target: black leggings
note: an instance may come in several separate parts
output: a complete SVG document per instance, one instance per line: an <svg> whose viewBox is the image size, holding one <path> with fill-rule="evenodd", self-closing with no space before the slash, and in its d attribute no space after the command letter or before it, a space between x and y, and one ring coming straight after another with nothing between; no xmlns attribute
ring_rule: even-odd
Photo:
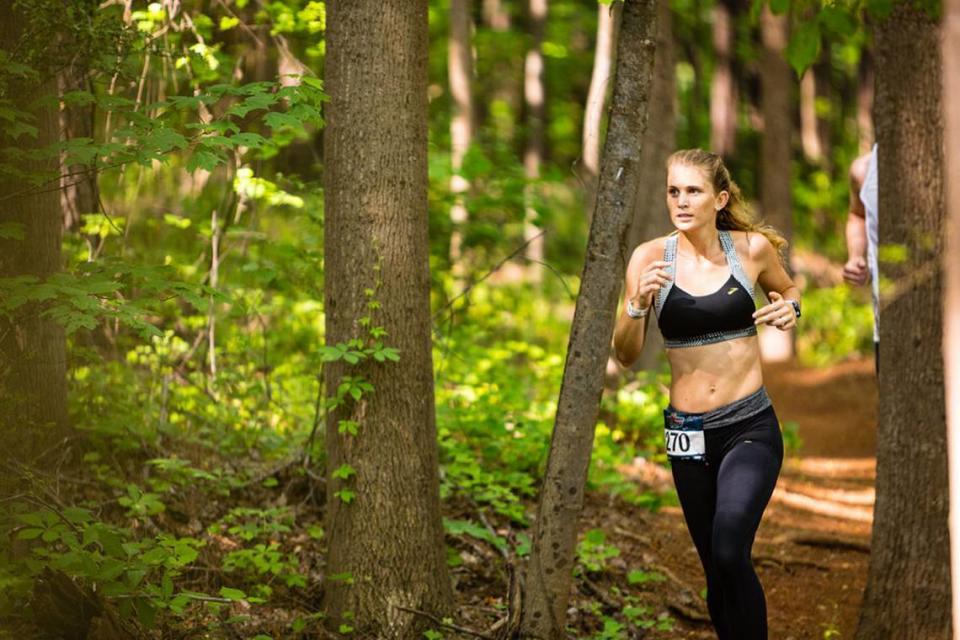
<svg viewBox="0 0 960 640"><path fill-rule="evenodd" d="M767 640L766 604L762 587L752 565L751 547L764 510L773 492L783 458L783 443L777 418L772 405L741 422L705 430L706 461L672 460L672 472L686 522L706 575L708 609L719 640Z"/></svg>

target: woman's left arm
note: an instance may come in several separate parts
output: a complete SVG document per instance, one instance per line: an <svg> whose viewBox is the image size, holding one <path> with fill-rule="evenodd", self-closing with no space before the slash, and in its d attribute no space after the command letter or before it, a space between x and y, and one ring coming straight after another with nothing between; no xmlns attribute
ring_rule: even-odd
<svg viewBox="0 0 960 640"><path fill-rule="evenodd" d="M754 312L755 325L766 324L785 331L795 326L800 302L800 291L786 271L776 249L764 235L759 233L751 233L748 237L750 256L758 270L757 281L767 296L770 303Z"/></svg>

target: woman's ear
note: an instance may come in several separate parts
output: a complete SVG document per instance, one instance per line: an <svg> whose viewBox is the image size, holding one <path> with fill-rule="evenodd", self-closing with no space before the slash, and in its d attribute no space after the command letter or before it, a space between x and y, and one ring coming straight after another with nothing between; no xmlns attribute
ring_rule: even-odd
<svg viewBox="0 0 960 640"><path fill-rule="evenodd" d="M719 211L726 207L729 202L729 191L724 190L718 193L715 201L716 205L716 210Z"/></svg>

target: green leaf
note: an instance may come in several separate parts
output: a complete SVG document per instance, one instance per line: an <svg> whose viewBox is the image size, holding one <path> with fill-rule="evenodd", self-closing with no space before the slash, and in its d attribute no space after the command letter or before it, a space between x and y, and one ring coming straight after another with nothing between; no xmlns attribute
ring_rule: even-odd
<svg viewBox="0 0 960 640"><path fill-rule="evenodd" d="M26 528L19 531L17 535L17 539L24 540L29 540L34 539L38 537L45 532L43 529Z"/></svg>
<svg viewBox="0 0 960 640"><path fill-rule="evenodd" d="M828 30L837 35L844 36L849 36L856 32L857 28L855 17L843 6L837 5L823 7L818 14L818 18L821 24Z"/></svg>
<svg viewBox="0 0 960 640"><path fill-rule="evenodd" d="M789 10L790 0L770 0L769 3L771 11L776 15L783 15Z"/></svg>
<svg viewBox="0 0 960 640"><path fill-rule="evenodd" d="M346 480L356 473L355 469L350 465L345 463L332 472L332 476L335 478Z"/></svg>
<svg viewBox="0 0 960 640"><path fill-rule="evenodd" d="M209 171L211 171L224 162L225 158L211 152L198 149L191 155L186 164L186 170L192 173L199 168Z"/></svg>
<svg viewBox="0 0 960 640"><path fill-rule="evenodd" d="M337 497L343 502L347 504L351 503L354 499L356 495L352 490L345 488L338 491L334 493L335 497Z"/></svg>
<svg viewBox="0 0 960 640"><path fill-rule="evenodd" d="M221 587L219 593L221 597L226 598L230 600L237 601L242 600L246 598L246 594L242 591L238 589L226 587Z"/></svg>
<svg viewBox="0 0 960 640"><path fill-rule="evenodd" d="M815 21L807 21L800 24L793 32L785 52L786 57L799 77L817 59L820 46L820 32L819 23Z"/></svg>

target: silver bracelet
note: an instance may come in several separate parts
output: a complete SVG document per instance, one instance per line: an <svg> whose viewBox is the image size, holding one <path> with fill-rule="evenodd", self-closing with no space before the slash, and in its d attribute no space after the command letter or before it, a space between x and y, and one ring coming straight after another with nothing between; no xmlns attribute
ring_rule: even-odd
<svg viewBox="0 0 960 640"><path fill-rule="evenodd" d="M637 319L645 317L649 311L649 306L645 308L641 309L634 308L632 304L632 300L627 299L626 312L629 317L633 319Z"/></svg>

